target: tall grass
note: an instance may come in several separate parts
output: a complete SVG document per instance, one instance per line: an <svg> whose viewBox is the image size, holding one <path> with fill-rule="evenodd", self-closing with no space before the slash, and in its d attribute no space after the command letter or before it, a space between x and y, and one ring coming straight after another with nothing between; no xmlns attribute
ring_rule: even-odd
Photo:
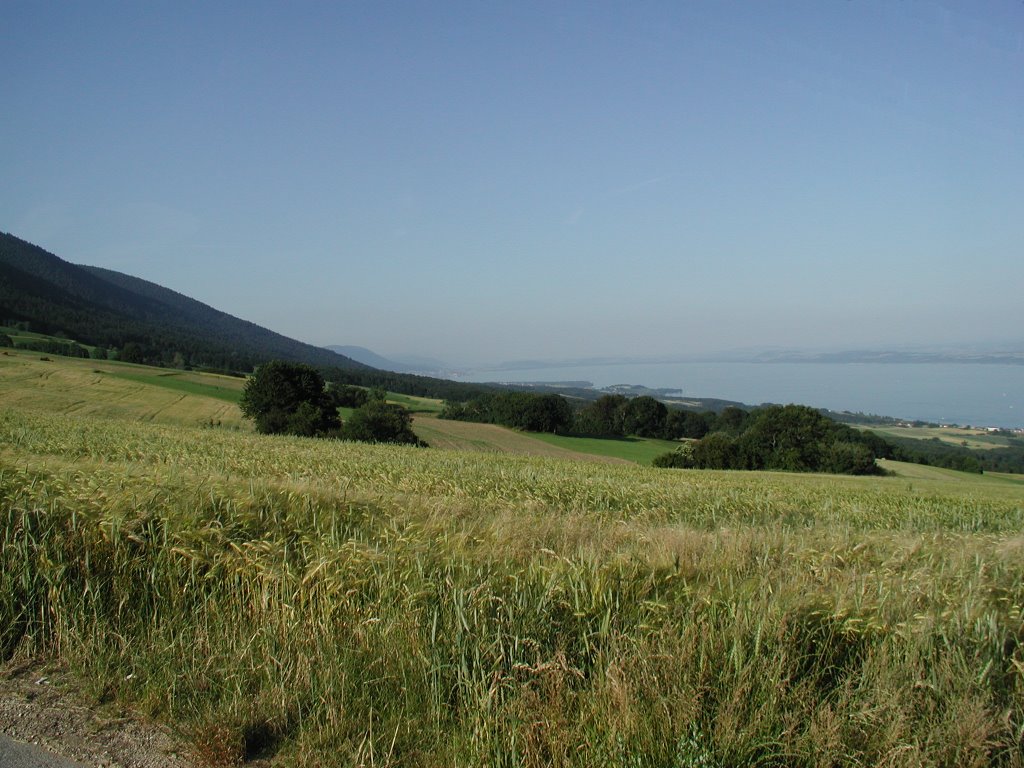
<svg viewBox="0 0 1024 768"><path fill-rule="evenodd" d="M0 415L0 650L3 656L52 656L81 673L97 698L127 700L176 725L208 762L227 765L264 753L293 765L512 766L1021 765L1024 733L1024 501L1015 490L974 482L966 493L920 481L691 473L287 439L100 421L76 423L10 412Z"/></svg>

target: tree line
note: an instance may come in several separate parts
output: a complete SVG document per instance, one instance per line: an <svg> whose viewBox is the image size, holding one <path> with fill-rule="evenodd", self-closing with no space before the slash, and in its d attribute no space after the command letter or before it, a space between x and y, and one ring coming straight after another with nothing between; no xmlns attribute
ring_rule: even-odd
<svg viewBox="0 0 1024 768"><path fill-rule="evenodd" d="M748 411L730 406L719 412L697 412L667 408L665 404L649 396L627 397L620 394L603 395L591 402L574 407L571 401L559 394L516 391L487 392L466 401L446 401L440 418L496 424L523 430L595 437L625 437L632 436L667 439L698 439L713 431L737 431L749 419Z"/></svg>
<svg viewBox="0 0 1024 768"><path fill-rule="evenodd" d="M903 461L970 472L1000 472L1024 474L1024 441L1015 439L1013 445L996 448L978 450L943 442L936 438L926 440L902 437L886 436L892 451L892 458Z"/></svg>
<svg viewBox="0 0 1024 768"><path fill-rule="evenodd" d="M439 417L446 419L496 424L526 431L556 433L567 433L573 422L573 409L565 398L556 394L538 394L526 392L510 391L483 394L466 402L447 401Z"/></svg>
<svg viewBox="0 0 1024 768"><path fill-rule="evenodd" d="M353 369L334 367L317 367L327 382L338 386L345 385L372 388L378 387L390 391L408 395L438 399L455 402L463 402L484 396L495 391L496 387L492 385L473 384L413 374L400 373L369 368Z"/></svg>
<svg viewBox="0 0 1024 768"><path fill-rule="evenodd" d="M730 406L718 412L671 409L651 396L603 395L583 405L556 394L513 391L489 392L465 401L446 401L441 418L496 424L528 431L603 438L641 437L683 441L678 448L656 459L657 466L701 468L829 472L844 474L871 474L880 472L875 459L890 459L972 472L993 471L1024 473L1024 445L980 451L933 441L887 438L839 422L815 408L796 405L770 405L749 410Z"/></svg>

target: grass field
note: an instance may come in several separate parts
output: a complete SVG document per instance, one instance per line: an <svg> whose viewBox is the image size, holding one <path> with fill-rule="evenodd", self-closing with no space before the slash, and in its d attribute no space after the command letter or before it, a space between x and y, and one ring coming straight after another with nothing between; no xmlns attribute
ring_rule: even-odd
<svg viewBox="0 0 1024 768"><path fill-rule="evenodd" d="M241 397L244 380L232 377L209 374L201 374L178 371L128 370L116 368L101 371L102 372L123 380L152 385L158 387L188 394L214 398L237 405Z"/></svg>
<svg viewBox="0 0 1024 768"><path fill-rule="evenodd" d="M56 355L41 356L38 352L4 350L5 354L0 354L0 400L7 406L75 416L88 415L190 425L216 425L239 429L251 429L249 423L243 420L236 404L244 384L244 380L225 376L166 370L116 362L63 357Z"/></svg>
<svg viewBox="0 0 1024 768"><path fill-rule="evenodd" d="M422 414L435 415L440 413L443 408L443 400L429 398L406 395L398 393L389 392L387 395L387 401L401 405L414 414Z"/></svg>
<svg viewBox="0 0 1024 768"><path fill-rule="evenodd" d="M447 420L424 416L415 416L413 425L415 433L432 447L451 450L517 454L582 460L614 462L618 460L615 456L594 451L576 450L547 441L539 434L521 432L497 425Z"/></svg>
<svg viewBox="0 0 1024 768"><path fill-rule="evenodd" d="M549 444L576 452L617 458L649 466L655 457L679 447L679 443L672 441L637 437L619 438L601 438L579 437L536 433L531 435Z"/></svg>
<svg viewBox="0 0 1024 768"><path fill-rule="evenodd" d="M8 350L6 356L0 354L0 394L7 405L71 415L91 415L188 425L214 425L249 430L252 425L243 419L237 407L245 380L223 375L163 369L109 361L87 360L50 355L47 362L36 352ZM625 460L648 464L652 456L671 448L673 444L662 441L591 440L522 433L503 427L436 419L443 405L442 401L388 392L388 401L403 405L415 414L415 433L433 447L590 460ZM352 408L340 409L343 419L351 415Z"/></svg>
<svg viewBox="0 0 1024 768"><path fill-rule="evenodd" d="M889 462L894 477L859 477L672 470L500 452L487 429L456 436L478 450L365 445L194 427L171 405L151 420L115 406L114 386L128 399L164 395L233 407L226 401L107 375L90 377L70 364L42 368L0 359L0 657L56 659L85 680L96 699L135 706L177 730L210 765L234 765L256 755L289 766L1010 766L1024 766L1024 485L1008 476L973 475ZM68 412L62 392L97 401ZM562 448L519 434L555 453ZM417 416L418 429L438 420Z"/></svg>

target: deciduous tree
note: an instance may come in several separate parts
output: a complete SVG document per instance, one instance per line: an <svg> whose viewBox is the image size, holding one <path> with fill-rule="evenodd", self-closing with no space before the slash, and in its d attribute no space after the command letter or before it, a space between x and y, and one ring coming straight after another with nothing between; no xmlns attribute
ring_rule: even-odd
<svg viewBox="0 0 1024 768"><path fill-rule="evenodd" d="M246 383L239 405L244 416L253 420L260 433L283 433L310 436L322 435L339 429L341 425L333 398L326 392L323 378L315 369L305 364L280 361L273 361L259 367Z"/></svg>

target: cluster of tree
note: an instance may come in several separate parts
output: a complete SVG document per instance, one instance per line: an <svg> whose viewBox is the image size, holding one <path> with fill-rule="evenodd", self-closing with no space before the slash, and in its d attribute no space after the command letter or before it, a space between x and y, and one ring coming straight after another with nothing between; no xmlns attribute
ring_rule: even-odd
<svg viewBox="0 0 1024 768"><path fill-rule="evenodd" d="M988 449L973 449L943 442L935 438L928 440L888 436L884 438L872 432L849 429L844 425L840 425L844 431L841 442L858 444L867 448L874 457L956 470L970 473L997 472L1024 474L1024 444ZM700 462L689 465L674 455L662 459L672 466L701 466ZM728 454L730 449L719 442L718 446L712 444L708 449L714 448L718 455ZM760 409L751 413L749 418L755 419L767 409ZM699 461L717 461L704 458L700 448L696 450ZM833 468L820 471L835 471L835 464L839 457L832 458ZM735 431L728 435L734 438L741 437ZM744 463L743 459L737 459L738 464ZM684 454L690 449L682 448ZM839 464L849 461L848 457ZM740 441L734 439L734 445Z"/></svg>
<svg viewBox="0 0 1024 768"><path fill-rule="evenodd" d="M573 422L573 409L565 398L556 394L538 394L527 392L512 391L485 394L466 402L446 402L440 418L495 424L528 431L558 433L570 432Z"/></svg>
<svg viewBox="0 0 1024 768"><path fill-rule="evenodd" d="M635 436L668 439L699 439L716 430L738 435L750 417L749 411L734 407L727 407L719 413L670 409L654 398L646 395L630 398L619 394L602 396L580 409L575 415L573 431L577 434L595 436Z"/></svg>
<svg viewBox="0 0 1024 768"><path fill-rule="evenodd" d="M887 436L883 438L872 432L860 432L860 440L871 447L876 457L973 473L1000 472L1024 474L1024 443L989 449L974 449L941 441L937 438L925 440L916 438Z"/></svg>
<svg viewBox="0 0 1024 768"><path fill-rule="evenodd" d="M322 375L310 365L282 361L273 361L259 367L246 384L239 404L244 416L253 420L258 432L265 434L286 434L313 437L330 437L368 442L384 442L426 445L413 434L411 415L403 407L385 402L383 389L370 392L352 387L328 388ZM355 407L354 411L343 423L340 417L338 407Z"/></svg>
<svg viewBox="0 0 1024 768"><path fill-rule="evenodd" d="M729 405L718 413L670 409L651 396L604 395L574 411L566 398L558 395L516 391L487 393L463 402L447 400L441 418L497 424L524 430L604 437L633 436L691 441L657 459L658 466L731 469L769 469L870 475L881 471L875 462L878 457L973 472L992 471L1024 473L1024 446L978 451L937 442L911 439L886 439L870 431L862 431L838 422L818 409L802 406L764 406L750 411Z"/></svg>
<svg viewBox="0 0 1024 768"><path fill-rule="evenodd" d="M738 433L749 418L748 412L736 407L728 407L720 413L670 410L661 402L650 396L627 397L620 394L604 395L574 411L570 401L558 394L521 391L484 392L468 401L447 401L440 417L458 420L498 424L527 431L552 432L598 437L634 436L665 439L700 438L712 431Z"/></svg>
<svg viewBox="0 0 1024 768"><path fill-rule="evenodd" d="M775 470L801 472L820 472L861 475L881 473L876 461L873 437L831 420L816 409L798 405L764 407L750 414L739 434L717 431L655 459L655 466L714 469Z"/></svg>
<svg viewBox="0 0 1024 768"><path fill-rule="evenodd" d="M986 451L975 451L975 456L984 471L1024 474L1024 447L1014 446L1010 447L993 449Z"/></svg>
<svg viewBox="0 0 1024 768"><path fill-rule="evenodd" d="M21 349L49 354L61 355L69 357L88 358L92 356L88 348L74 342L63 342L51 340L32 340L30 341L23 341L13 345L18 349Z"/></svg>
<svg viewBox="0 0 1024 768"><path fill-rule="evenodd" d="M987 469L991 471L1024 471L1024 449L1018 452L1019 463L1017 469L995 469L998 464L994 462L985 467L983 463L989 461L987 455L991 451L973 451L967 448L942 442L937 439L927 440L891 437L887 440L890 446L890 457L902 461L968 472L980 473ZM1004 458L1012 458L1012 449L1010 455Z"/></svg>
<svg viewBox="0 0 1024 768"><path fill-rule="evenodd" d="M574 432L585 435L602 436L616 436L635 435L643 437L664 437L669 412L664 404L649 396L630 398L620 395L604 395L576 412L574 423Z"/></svg>

